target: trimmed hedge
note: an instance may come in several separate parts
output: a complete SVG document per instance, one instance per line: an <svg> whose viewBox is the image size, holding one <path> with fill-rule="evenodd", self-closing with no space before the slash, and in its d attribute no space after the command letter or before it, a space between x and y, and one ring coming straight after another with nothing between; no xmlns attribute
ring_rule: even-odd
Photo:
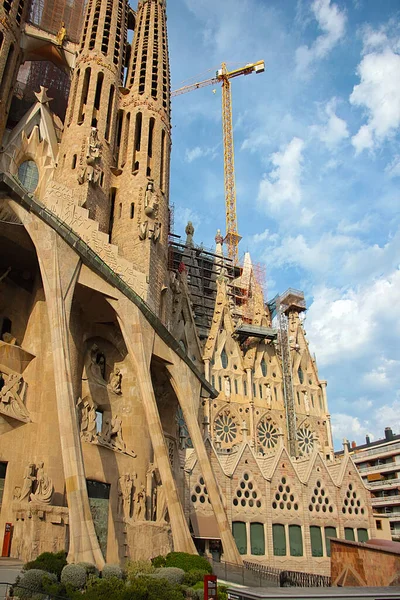
<svg viewBox="0 0 400 600"><path fill-rule="evenodd" d="M205 581L204 580L204 576L208 574L209 573L205 571L200 569L192 569L186 573L183 582L184 585L186 585L190 587L194 586L196 583Z"/></svg>
<svg viewBox="0 0 400 600"><path fill-rule="evenodd" d="M124 579L124 573L120 566L115 564L107 564L103 567L102 574L102 578L106 579L115 578L122 580Z"/></svg>
<svg viewBox="0 0 400 600"><path fill-rule="evenodd" d="M185 570L175 567L164 567L159 569L156 573L150 576L155 579L163 579L167 580L170 584L180 584L183 582L185 575Z"/></svg>
<svg viewBox="0 0 400 600"><path fill-rule="evenodd" d="M180 552L170 552L165 558L165 567L177 567L182 569L186 572L193 570L201 570L207 573L212 573L212 568L208 561L203 557L186 553Z"/></svg>
<svg viewBox="0 0 400 600"><path fill-rule="evenodd" d="M46 584L57 583L57 576L53 573L38 569L29 569L18 578L15 586L13 587L14 595L23 600L32 598L36 594L44 594L45 590Z"/></svg>
<svg viewBox="0 0 400 600"><path fill-rule="evenodd" d="M24 571L35 569L43 570L49 573L54 573L60 580L61 573L64 567L67 565L66 554L63 550L57 553L45 552L41 554L34 560L26 563L23 568Z"/></svg>
<svg viewBox="0 0 400 600"><path fill-rule="evenodd" d="M61 583L75 590L82 590L85 586L88 577L86 569L84 566L77 564L70 564L65 566L61 574Z"/></svg>

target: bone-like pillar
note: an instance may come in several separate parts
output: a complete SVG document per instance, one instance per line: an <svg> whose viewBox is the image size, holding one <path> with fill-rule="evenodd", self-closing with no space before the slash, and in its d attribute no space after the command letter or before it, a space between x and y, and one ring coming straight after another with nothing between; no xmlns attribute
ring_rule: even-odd
<svg viewBox="0 0 400 600"><path fill-rule="evenodd" d="M228 520L221 498L218 487L207 453L198 421L198 407L201 388L201 384L181 359L176 358L176 363L172 366L168 366L168 370L172 377L171 382L178 399L199 463L201 471L205 481L211 503L217 522L222 542L225 561L236 564L242 564L242 560L233 537Z"/></svg>
<svg viewBox="0 0 400 600"><path fill-rule="evenodd" d="M116 311L117 316L127 349L136 373L139 389L146 417L155 460L161 479L167 503L175 551L187 552L193 554L197 553L194 545L179 497L171 467L151 378L150 367L155 332L138 310L129 300L123 298L117 301L108 300Z"/></svg>
<svg viewBox="0 0 400 600"><path fill-rule="evenodd" d="M76 407L73 390L71 367L69 352L69 331L68 327L74 290L80 269L80 259L70 247L53 231L36 218L27 228L36 247L44 288L50 328L57 408L61 443L61 449L69 514L70 547L68 557L68 562L91 562L101 569L104 565L104 560L95 531L89 505L81 443L77 420Z"/></svg>

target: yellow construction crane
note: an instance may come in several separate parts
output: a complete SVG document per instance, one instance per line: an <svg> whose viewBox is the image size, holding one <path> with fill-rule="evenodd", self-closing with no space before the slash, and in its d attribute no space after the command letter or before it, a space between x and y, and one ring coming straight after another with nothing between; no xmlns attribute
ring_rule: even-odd
<svg viewBox="0 0 400 600"><path fill-rule="evenodd" d="M245 65L244 67L230 71L227 70L226 63L222 63L222 68L218 70L215 77L196 83L191 84L180 88L172 92L171 96L176 96L210 85L218 83L222 83L222 113L223 133L224 155L224 172L226 215L226 235L224 240L228 247L228 255L236 266L238 262L238 245L241 237L238 233L236 209L236 194L234 160L234 152L232 110L231 87L230 80L241 75L248 75L252 73L261 73L265 71L265 64L263 60L258 62Z"/></svg>

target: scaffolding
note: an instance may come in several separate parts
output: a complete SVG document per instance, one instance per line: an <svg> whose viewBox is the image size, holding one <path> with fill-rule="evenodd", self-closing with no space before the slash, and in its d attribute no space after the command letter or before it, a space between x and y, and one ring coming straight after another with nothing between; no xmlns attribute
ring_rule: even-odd
<svg viewBox="0 0 400 600"><path fill-rule="evenodd" d="M67 35L67 39L75 43L79 43L83 20L85 5L85 0L32 0L30 5L29 16L29 22L41 29L56 36L63 24L66 29Z"/></svg>

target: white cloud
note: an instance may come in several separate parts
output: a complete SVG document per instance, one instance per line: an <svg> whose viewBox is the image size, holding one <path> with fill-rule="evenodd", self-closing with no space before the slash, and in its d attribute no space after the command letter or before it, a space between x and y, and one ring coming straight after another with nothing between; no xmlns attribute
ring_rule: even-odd
<svg viewBox="0 0 400 600"><path fill-rule="evenodd" d="M369 433L368 424L362 424L358 418L347 414L337 413L332 415L331 419L332 421L332 432L334 437L337 441L339 443L345 439L351 441L356 438L358 442L363 441L360 439ZM336 444L337 448L338 450L338 444Z"/></svg>
<svg viewBox="0 0 400 600"><path fill-rule="evenodd" d="M262 233L258 233L253 235L252 238L252 242L256 244L266 241L268 241L268 243L272 244L276 243L279 239L279 235L276 233L272 233L268 230L270 229L265 229Z"/></svg>
<svg viewBox="0 0 400 600"><path fill-rule="evenodd" d="M294 137L289 144L280 151L272 154L271 161L275 168L269 174L265 174L260 183L258 197L258 203L263 208L277 212L286 204L293 205L299 205L302 199L301 184L301 174L302 168L304 143L302 139Z"/></svg>
<svg viewBox="0 0 400 600"><path fill-rule="evenodd" d="M400 269L391 274L377 278L374 282L355 289L340 290L322 287L315 292L313 302L308 310L307 319L307 330L310 341L321 365L333 364L342 361L347 355L352 359L371 354L371 345L376 347L379 340L387 340L388 334L395 336L400 335L400 321L392 319L390 331L384 329L388 316L393 313L393 307L400 305ZM385 366L385 363L381 361L380 365L371 367L376 369L380 366ZM390 363L386 361L386 370ZM391 348L386 348L389 353Z"/></svg>
<svg viewBox="0 0 400 600"><path fill-rule="evenodd" d="M302 75L306 75L311 65L316 61L325 58L342 37L344 36L346 24L346 17L345 12L340 10L337 5L329 0L314 0L311 7L319 27L323 32L314 42L310 47L304 45L296 49L296 69L298 74Z"/></svg>
<svg viewBox="0 0 400 600"><path fill-rule="evenodd" d="M396 155L391 162L386 168L385 171L389 177L393 178L398 177L400 177L400 155Z"/></svg>
<svg viewBox="0 0 400 600"><path fill-rule="evenodd" d="M400 55L395 53L391 48L387 47L379 53L373 52L364 56L357 69L360 79L360 83L354 87L350 97L350 103L365 110L367 117L367 123L361 126L358 132L352 139L352 143L358 154L365 149L371 149L389 137L393 135L400 125Z"/></svg>
<svg viewBox="0 0 400 600"><path fill-rule="evenodd" d="M336 108L337 102L336 98L332 98L326 105L324 109L324 118L325 124L314 126L311 129L318 137L322 142L326 144L328 148L332 149L338 145L343 140L349 137L349 134L346 121L336 115Z"/></svg>
<svg viewBox="0 0 400 600"><path fill-rule="evenodd" d="M216 148L204 148L197 146L191 149L186 149L185 156L185 160L187 163L191 163L196 160L203 157L209 156L213 159L217 156L216 152Z"/></svg>

